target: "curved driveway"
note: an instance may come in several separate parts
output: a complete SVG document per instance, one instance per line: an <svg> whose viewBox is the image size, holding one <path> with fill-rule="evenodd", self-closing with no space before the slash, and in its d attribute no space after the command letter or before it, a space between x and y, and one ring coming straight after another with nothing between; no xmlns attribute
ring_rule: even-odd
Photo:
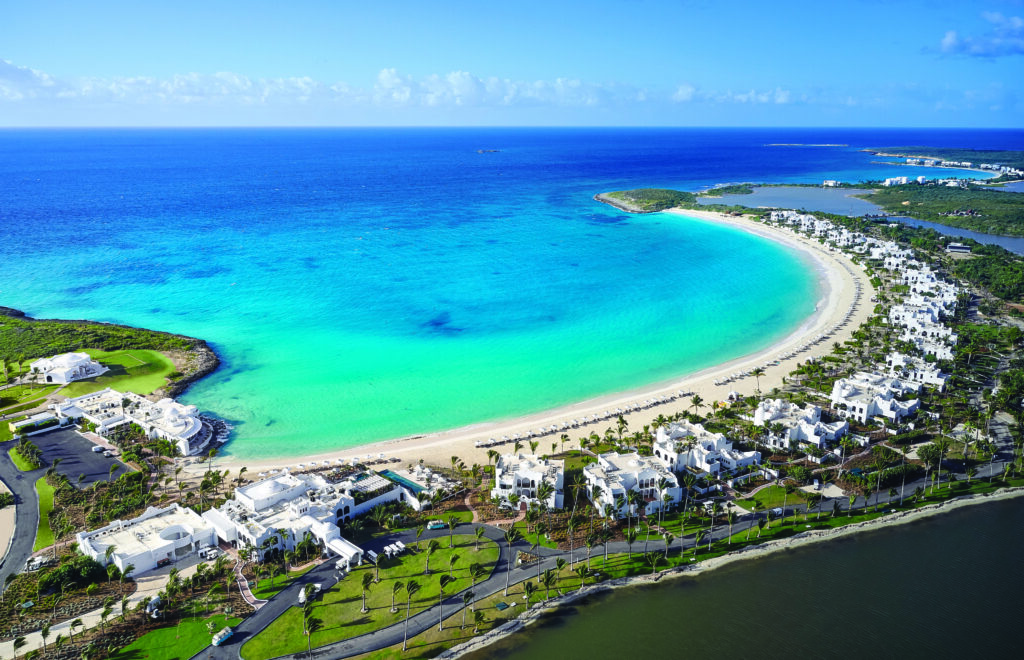
<svg viewBox="0 0 1024 660"><path fill-rule="evenodd" d="M15 534L9 550L0 561L0 589L8 576L21 571L32 553L39 516L39 504L34 485L35 481L46 472L44 468L29 472L21 472L14 465L7 453L16 443L12 441L0 443L0 477L15 496Z"/></svg>

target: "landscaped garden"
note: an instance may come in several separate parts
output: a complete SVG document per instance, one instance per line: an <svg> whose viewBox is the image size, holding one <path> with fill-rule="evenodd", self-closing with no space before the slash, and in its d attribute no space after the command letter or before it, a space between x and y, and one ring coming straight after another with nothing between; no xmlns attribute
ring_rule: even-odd
<svg viewBox="0 0 1024 660"><path fill-rule="evenodd" d="M317 598L311 616L322 621L322 628L312 634L311 645L317 647L402 622L405 617L409 582L416 582L421 588L412 596L411 607L412 615L438 603L440 576L450 576L454 580L445 587L445 594L453 594L470 587L474 580L469 573L472 564L479 564L483 570L476 582L489 577L499 555L498 545L486 539L479 542L479 551L474 549L478 539L471 535L454 535L454 548L449 548L449 538L445 537L408 545L411 551L389 560L382 559L379 568L368 562L354 570L333 588ZM260 660L305 650L307 642L303 629L303 610L294 606L241 648L244 660ZM380 581L371 583L365 593L366 612L362 611L363 597L363 577L379 575ZM400 591L394 591L400 582L404 586ZM429 574L424 573L429 563ZM393 600L397 611L392 611Z"/></svg>
<svg viewBox="0 0 1024 660"><path fill-rule="evenodd" d="M148 394L165 385L167 377L176 370L170 359L157 351L140 349L116 351L111 352L86 348L85 352L110 369L106 373L94 378L71 383L62 390L61 394L73 397L101 390L108 387L121 391L129 391L144 395Z"/></svg>
<svg viewBox="0 0 1024 660"><path fill-rule="evenodd" d="M110 660L179 660L191 657L210 644L212 634L219 631L225 627L237 625L242 619L231 618L224 614L215 614L209 617L183 618L177 626L153 630L110 656Z"/></svg>

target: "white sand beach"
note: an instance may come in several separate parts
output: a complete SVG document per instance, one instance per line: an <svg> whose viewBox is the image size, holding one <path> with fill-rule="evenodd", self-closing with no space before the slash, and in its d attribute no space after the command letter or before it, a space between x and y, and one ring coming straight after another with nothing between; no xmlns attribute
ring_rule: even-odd
<svg viewBox="0 0 1024 660"><path fill-rule="evenodd" d="M767 349L676 379L634 390L607 395L555 409L506 420L492 421L441 432L385 441L299 458L248 460L227 456L216 461L217 468L236 470L245 465L250 475L270 469L288 467L294 470L300 464L356 458L385 456L400 459L395 465L402 467L422 460L428 464L450 465L452 456L457 456L467 464L486 464L489 447L502 452L512 451L513 442L486 447L476 445L492 439L511 438L554 426L560 429L532 439L540 441L539 453L548 453L563 433L567 433L574 448L579 438L615 426L616 411L664 397L675 397L623 415L633 432L660 415L668 415L689 408L691 393L699 394L707 406L713 402L725 400L731 391L748 396L755 392L755 377L749 376L721 384L729 376L761 366L766 370L760 378L760 391L769 392L801 362L829 353L834 342L844 342L870 315L873 305L870 301L873 291L868 276L840 253L832 252L818 242L749 219L706 211L674 209L667 211L691 219L721 223L773 240L805 253L816 265L821 282L817 311L789 336ZM612 417L563 431L562 424L612 412ZM186 471L205 471L205 466L192 463ZM523 445L528 448L528 441L524 436Z"/></svg>

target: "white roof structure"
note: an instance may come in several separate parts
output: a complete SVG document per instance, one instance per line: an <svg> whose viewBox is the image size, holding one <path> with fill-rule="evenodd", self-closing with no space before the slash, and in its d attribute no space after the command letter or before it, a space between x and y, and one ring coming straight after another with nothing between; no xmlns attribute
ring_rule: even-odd
<svg viewBox="0 0 1024 660"><path fill-rule="evenodd" d="M156 568L158 562L166 559L176 561L199 549L217 543L214 527L192 510L175 503L163 508L150 507L139 517L125 521L117 520L102 528L89 532L78 532L76 539L80 551L101 563L106 563L105 553L108 547L115 546L110 560L122 571L130 564L134 566L134 575Z"/></svg>
<svg viewBox="0 0 1024 660"><path fill-rule="evenodd" d="M804 442L823 448L848 433L849 425L845 420L829 423L821 422L821 408L809 403L803 408L782 399L766 399L761 401L754 413L754 425L768 427L778 424L785 429L780 435L769 435L769 444L785 449L789 449L791 441Z"/></svg>
<svg viewBox="0 0 1024 660"><path fill-rule="evenodd" d="M920 385L932 385L940 391L944 391L949 376L942 373L938 367L922 358L915 359L898 352L891 352L887 357L886 361L890 371L890 375L903 381Z"/></svg>
<svg viewBox="0 0 1024 660"><path fill-rule="evenodd" d="M895 378L873 373L859 372L851 378L841 378L836 381L831 396L831 403L841 417L856 419L865 424L869 418L881 416L895 422L915 412L919 406L919 400L898 401L895 397L920 390L918 384L907 384Z"/></svg>
<svg viewBox="0 0 1024 660"><path fill-rule="evenodd" d="M545 502L550 509L559 509L563 507L564 493L564 461L542 459L533 454L511 453L499 456L495 466L495 485L491 492L492 497L497 497L506 501L513 494L528 502L537 500L539 487L543 482L552 486L552 492Z"/></svg>
<svg viewBox="0 0 1024 660"><path fill-rule="evenodd" d="M61 403L51 406L60 418L84 418L95 424L100 435L104 435L114 428L126 424L134 423L143 428L150 437L159 437L174 443L184 456L198 454L207 447L213 436L212 428L201 420L195 406L182 404L168 398L154 402L132 392L120 392L109 388L100 391L68 399Z"/></svg>
<svg viewBox="0 0 1024 660"><path fill-rule="evenodd" d="M663 506L663 495L668 495L670 505L681 501L682 491L675 475L655 458L641 456L636 453L619 454L615 451L598 455L598 462L584 466L583 470L588 489L588 494L600 513L604 513L604 506L609 504L616 518L624 516L629 509L627 504L619 507L618 497L626 498L629 491L636 491L640 498L639 512L654 513ZM658 486L663 478L667 484L663 494ZM595 502L594 493L595 485L600 491Z"/></svg>
<svg viewBox="0 0 1024 660"><path fill-rule="evenodd" d="M30 363L30 372L38 374L42 382L49 383L67 384L74 381L95 377L107 372L108 368L91 358L88 354L79 352L60 354L50 358L42 358Z"/></svg>
<svg viewBox="0 0 1024 660"><path fill-rule="evenodd" d="M695 424L688 421L678 421L658 428L654 445L654 457L671 470L678 472L687 470L698 476L705 474L719 474L723 469L731 470L759 463L761 454L755 451L743 452L733 449L733 443L722 434L709 432L700 424Z"/></svg>

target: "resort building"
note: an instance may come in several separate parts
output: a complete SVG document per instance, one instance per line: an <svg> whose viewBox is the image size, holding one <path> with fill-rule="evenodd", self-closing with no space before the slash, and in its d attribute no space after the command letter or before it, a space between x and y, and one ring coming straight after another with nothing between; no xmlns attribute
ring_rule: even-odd
<svg viewBox="0 0 1024 660"><path fill-rule="evenodd" d="M619 454L615 451L598 455L598 462L584 466L583 470L588 495L598 512L604 516L606 504L614 517L621 518L630 513L652 515L664 506L669 507L681 501L682 491L675 475L657 459L641 456L636 453ZM628 500L630 490L637 492L639 497L637 510L631 511Z"/></svg>
<svg viewBox="0 0 1024 660"><path fill-rule="evenodd" d="M137 575L156 568L160 562L177 561L205 547L216 545L216 534L213 526L193 510L175 503L163 508L150 507L139 517L125 521L117 520L102 528L88 532L79 532L76 537L79 551L104 565L108 563L106 552L109 547L115 547L108 561L123 571L130 565L134 567L132 574Z"/></svg>
<svg viewBox="0 0 1024 660"><path fill-rule="evenodd" d="M658 428L654 444L653 456L669 469L675 472L689 471L697 476L708 475L717 475L724 470L730 471L760 463L760 453L755 451L743 452L733 449L733 444L722 433L710 433L700 424L694 424L687 421L679 421Z"/></svg>
<svg viewBox="0 0 1024 660"><path fill-rule="evenodd" d="M898 352L892 352L887 357L886 361L890 371L890 375L905 382L932 386L943 392L950 376L942 373L938 367L922 359L915 359Z"/></svg>
<svg viewBox="0 0 1024 660"><path fill-rule="evenodd" d="M548 484L551 488L550 493L544 502L548 509L562 509L564 499L564 461L542 459L533 454L511 453L502 455L498 458L495 467L495 486L491 492L491 496L507 502L512 495L518 496L520 502L538 502L541 484Z"/></svg>
<svg viewBox="0 0 1024 660"><path fill-rule="evenodd" d="M917 399L902 401L896 398L905 394L919 391L919 384L909 385L897 379L873 373L860 372L849 378L842 378L836 381L830 398L832 406L841 417L855 419L864 424L871 418L879 416L894 422L912 414L918 409L920 403Z"/></svg>
<svg viewBox="0 0 1024 660"><path fill-rule="evenodd" d="M98 376L108 371L107 367L94 360L86 353L77 352L61 354L50 358L42 358L30 363L30 372L46 383L68 384L74 381Z"/></svg>
<svg viewBox="0 0 1024 660"><path fill-rule="evenodd" d="M109 388L100 391L69 399L50 406L61 420L87 420L95 425L97 433L104 436L123 425L135 424L142 428L150 438L159 438L172 442L184 456L199 454L207 447L213 436L213 430L210 425L201 419L195 406L180 404L167 397L156 402L131 392L122 393Z"/></svg>
<svg viewBox="0 0 1024 660"><path fill-rule="evenodd" d="M341 536L338 524L368 511L379 504L413 497L402 486L375 473L357 472L333 480L318 474L290 474L285 472L236 489L234 497L218 508L207 511L202 515L213 527L221 540L238 548L249 547L260 556L275 549L291 550L309 534L327 551L338 557L348 567L360 564L363 554L362 550Z"/></svg>
<svg viewBox="0 0 1024 660"><path fill-rule="evenodd" d="M767 444L782 449L789 450L793 443L807 443L826 450L849 432L849 423L845 420L828 423L821 421L821 407L808 403L802 408L790 402L779 399L765 399L760 402L754 413L754 425L772 429L776 424L782 427L781 432L770 432L767 436Z"/></svg>

